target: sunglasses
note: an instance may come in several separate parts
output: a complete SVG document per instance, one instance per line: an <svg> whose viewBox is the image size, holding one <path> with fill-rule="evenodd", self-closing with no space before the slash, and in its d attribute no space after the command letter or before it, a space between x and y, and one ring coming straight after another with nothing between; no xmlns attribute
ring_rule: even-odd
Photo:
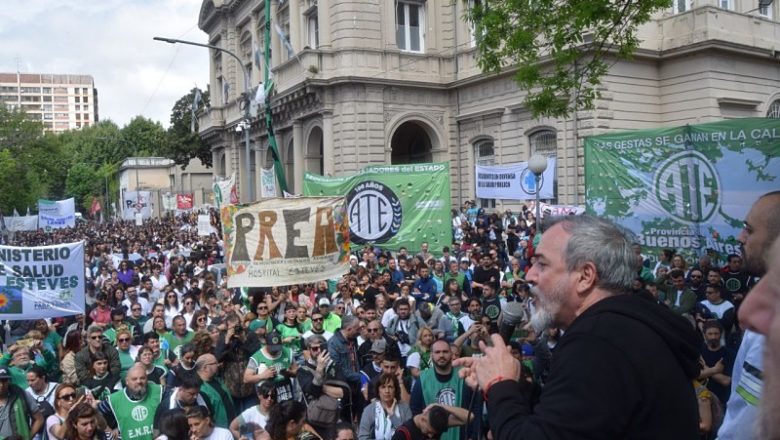
<svg viewBox="0 0 780 440"><path fill-rule="evenodd" d="M93 340L97 340L102 339L102 335L100 336L90 336L90 339Z"/></svg>
<svg viewBox="0 0 780 440"><path fill-rule="evenodd" d="M128 342L132 339L128 338L121 338L116 340L119 342Z"/></svg>
<svg viewBox="0 0 780 440"><path fill-rule="evenodd" d="M267 393L269 394L264 394L262 397L266 399L275 399L276 397L276 395L271 393Z"/></svg>
<svg viewBox="0 0 780 440"><path fill-rule="evenodd" d="M73 400L76 398L76 394L74 393L68 393L70 394L66 394L58 396L59 399L69 401Z"/></svg>
<svg viewBox="0 0 780 440"><path fill-rule="evenodd" d="M375 333L379 332L380 329L376 328L370 328L366 330L370 333Z"/></svg>
<svg viewBox="0 0 780 440"><path fill-rule="evenodd" d="M310 351L319 351L321 348L321 346L313 346L309 347Z"/></svg>
<svg viewBox="0 0 780 440"><path fill-rule="evenodd" d="M323 318L312 318L312 321L315 322L323 322Z"/></svg>
<svg viewBox="0 0 780 440"><path fill-rule="evenodd" d="M199 322L204 321L206 321L206 318L204 317L200 317L196 320Z"/></svg>
<svg viewBox="0 0 780 440"><path fill-rule="evenodd" d="M133 311L141 311L141 308L133 307L135 308L130 309Z"/></svg>

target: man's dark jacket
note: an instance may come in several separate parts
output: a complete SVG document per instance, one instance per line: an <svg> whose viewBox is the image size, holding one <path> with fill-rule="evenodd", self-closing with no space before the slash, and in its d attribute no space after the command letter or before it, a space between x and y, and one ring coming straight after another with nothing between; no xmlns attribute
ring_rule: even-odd
<svg viewBox="0 0 780 440"><path fill-rule="evenodd" d="M550 374L539 401L530 414L529 397L530 387L514 381L504 381L490 387L488 394L489 423L495 440L548 439L698 439L698 410L692 380L699 375L698 352L699 339L689 323L666 308L633 295L624 294L602 299L577 317L561 338L554 352Z"/></svg>

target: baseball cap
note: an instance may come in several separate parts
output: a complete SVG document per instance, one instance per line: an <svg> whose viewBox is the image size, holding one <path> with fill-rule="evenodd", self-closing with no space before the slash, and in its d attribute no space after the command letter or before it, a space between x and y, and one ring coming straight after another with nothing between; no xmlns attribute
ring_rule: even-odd
<svg viewBox="0 0 780 440"><path fill-rule="evenodd" d="M11 377L9 372L7 368L3 367L1 368L0 369L0 379L10 379Z"/></svg>
<svg viewBox="0 0 780 440"><path fill-rule="evenodd" d="M461 257L460 262L468 262L466 263L470 262L469 258L465 257Z"/></svg>
<svg viewBox="0 0 780 440"><path fill-rule="evenodd" d="M385 340L381 339L374 341L371 346L370 351L372 353L383 354L386 352L386 348L387 348Z"/></svg>
<svg viewBox="0 0 780 440"><path fill-rule="evenodd" d="M274 331L267 335L266 339L266 343L269 349L274 350L279 350L282 346L282 339L279 333Z"/></svg>
<svg viewBox="0 0 780 440"><path fill-rule="evenodd" d="M252 321L251 321L248 327L249 331L254 332L258 329L262 327L266 326L266 320L256 319Z"/></svg>
<svg viewBox="0 0 780 440"><path fill-rule="evenodd" d="M321 306L326 306L330 307L331 304L329 299L325 297L323 297L318 301L318 305Z"/></svg>

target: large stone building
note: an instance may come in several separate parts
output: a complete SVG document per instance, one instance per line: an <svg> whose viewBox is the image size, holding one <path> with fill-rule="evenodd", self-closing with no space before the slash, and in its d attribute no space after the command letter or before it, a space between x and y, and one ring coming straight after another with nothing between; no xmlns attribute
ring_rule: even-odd
<svg viewBox="0 0 780 440"><path fill-rule="evenodd" d="M60 132L85 127L98 122L98 95L91 75L45 74L16 73L0 73L0 103L10 108L17 108L26 112L29 117L42 122L45 131Z"/></svg>
<svg viewBox="0 0 780 440"><path fill-rule="evenodd" d="M473 29L464 19L465 8L475 0L271 0L272 17L290 41L295 54L288 53L277 32L272 32L272 67L277 89L272 105L277 139L292 190L300 193L304 171L334 175L353 172L369 164L444 161L450 162L453 205L474 197L474 164L506 164L526 160L534 152L557 156L557 203L584 204L582 138L610 131L662 127L739 117L780 115L780 32L775 4L759 7L758 0L674 0L674 6L640 28L641 47L631 62L616 62L605 78L595 110L579 112L570 119L533 118L523 105L524 95L513 82L511 69L500 75L483 75L476 64ZM258 166L270 166L263 120L252 122L252 152L245 158L243 134L236 129L243 117L236 97L244 90L241 66L225 54L211 50L211 108L200 115L200 135L212 146L216 175L240 174L242 190L248 184L242 173L246 159L251 162L251 184L255 183ZM253 61L252 47L263 47L264 0L203 0L198 26L209 35L209 43L235 52L241 57L254 85L261 81L262 68ZM496 201L482 200L483 206L493 206Z"/></svg>

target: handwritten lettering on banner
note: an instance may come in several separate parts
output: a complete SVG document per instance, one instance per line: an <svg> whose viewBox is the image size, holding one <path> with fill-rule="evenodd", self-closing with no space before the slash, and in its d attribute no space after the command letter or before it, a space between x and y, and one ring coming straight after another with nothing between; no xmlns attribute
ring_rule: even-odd
<svg viewBox="0 0 780 440"><path fill-rule="evenodd" d="M306 197L295 199L268 199L249 205L229 205L220 209L226 248L228 287L265 287L313 282L343 275L348 270L349 252L349 228L344 197L317 198Z"/></svg>

